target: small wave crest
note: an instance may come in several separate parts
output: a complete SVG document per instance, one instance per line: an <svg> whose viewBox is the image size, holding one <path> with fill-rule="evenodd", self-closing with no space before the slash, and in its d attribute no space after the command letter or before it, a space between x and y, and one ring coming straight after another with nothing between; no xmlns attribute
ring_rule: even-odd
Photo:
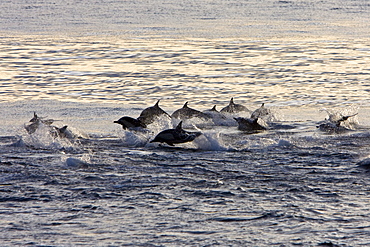
<svg viewBox="0 0 370 247"><path fill-rule="evenodd" d="M146 130L140 131L132 131L124 130L120 135L122 142L125 146L134 147L144 147L149 141L151 137L150 133L152 132L148 131L144 131Z"/></svg>
<svg viewBox="0 0 370 247"><path fill-rule="evenodd" d="M12 144L12 146L17 147L31 147L36 149L65 150L74 150L79 149L80 143L77 138L80 134L76 135L74 131L68 130L68 136L64 137L55 136L55 134L48 125L40 124L38 128L31 134L27 133L26 129L19 130L18 134L19 140ZM76 133L81 133L77 131Z"/></svg>
<svg viewBox="0 0 370 247"><path fill-rule="evenodd" d="M205 132L205 133L194 140L194 144L201 150L212 151L231 151L235 150L230 145L225 143L222 138L220 132L214 131L210 131L212 132Z"/></svg>

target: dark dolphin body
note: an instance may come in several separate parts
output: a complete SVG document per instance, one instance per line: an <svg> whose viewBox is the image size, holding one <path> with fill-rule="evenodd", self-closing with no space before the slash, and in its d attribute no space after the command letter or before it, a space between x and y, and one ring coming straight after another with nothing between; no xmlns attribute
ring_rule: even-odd
<svg viewBox="0 0 370 247"><path fill-rule="evenodd" d="M193 141L194 139L202 134L201 132L189 132L182 129L182 120L177 126L175 129L168 129L161 132L151 141L151 143L156 142L166 143L171 146L174 146L174 144L184 143Z"/></svg>
<svg viewBox="0 0 370 247"><path fill-rule="evenodd" d="M200 111L188 107L188 102L186 102L183 107L173 112L172 117L175 118L183 120L189 119L195 117L206 119L208 119L210 118L207 114L203 113Z"/></svg>
<svg viewBox="0 0 370 247"><path fill-rule="evenodd" d="M239 130L252 132L262 130L266 130L266 128L258 123L258 118L252 119L253 118L248 118L236 117L238 118L233 118L236 120L238 124L238 128Z"/></svg>
<svg viewBox="0 0 370 247"><path fill-rule="evenodd" d="M122 125L122 128L125 129L129 129L141 127L142 128L146 128L146 125L139 120L131 117L125 116L121 118L118 120L113 122Z"/></svg>
<svg viewBox="0 0 370 247"><path fill-rule="evenodd" d="M143 110L137 120L141 121L142 124L148 125L154 122L156 119L157 118L164 115L164 116L168 116L170 118L172 117L162 109L159 106L159 101L161 100L158 100L156 104L154 106L150 107L147 108Z"/></svg>
<svg viewBox="0 0 370 247"><path fill-rule="evenodd" d="M244 112L249 112L248 108L247 108L244 106L240 104L235 104L233 100L233 98L231 98L231 99L228 106L225 107L219 112L224 113L236 113L246 111Z"/></svg>

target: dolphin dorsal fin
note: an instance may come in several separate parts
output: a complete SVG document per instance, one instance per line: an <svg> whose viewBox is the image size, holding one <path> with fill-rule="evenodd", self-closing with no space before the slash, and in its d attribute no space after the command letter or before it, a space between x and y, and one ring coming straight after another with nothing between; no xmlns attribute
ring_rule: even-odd
<svg viewBox="0 0 370 247"><path fill-rule="evenodd" d="M211 110L212 111L216 111L217 112L216 106L215 104Z"/></svg>
<svg viewBox="0 0 370 247"><path fill-rule="evenodd" d="M262 103L261 106L261 107L265 107L264 106L265 103Z"/></svg>
<svg viewBox="0 0 370 247"><path fill-rule="evenodd" d="M234 103L233 96L230 100L230 103L228 104L233 105Z"/></svg>
<svg viewBox="0 0 370 247"><path fill-rule="evenodd" d="M65 126L61 128L58 130L62 133L64 133L66 130L68 126Z"/></svg>
<svg viewBox="0 0 370 247"><path fill-rule="evenodd" d="M183 106L183 108L188 108L187 104L188 106L188 100Z"/></svg>
<svg viewBox="0 0 370 247"><path fill-rule="evenodd" d="M34 113L34 117L28 122L35 122L39 119L35 111Z"/></svg>
<svg viewBox="0 0 370 247"><path fill-rule="evenodd" d="M158 100L154 106L155 107L159 108L159 104L160 100Z"/></svg>
<svg viewBox="0 0 370 247"><path fill-rule="evenodd" d="M182 130L182 121L180 121L176 128L176 130Z"/></svg>

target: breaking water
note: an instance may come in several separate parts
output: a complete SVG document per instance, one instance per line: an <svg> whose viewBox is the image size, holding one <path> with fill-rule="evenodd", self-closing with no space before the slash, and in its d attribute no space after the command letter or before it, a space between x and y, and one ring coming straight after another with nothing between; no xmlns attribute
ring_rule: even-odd
<svg viewBox="0 0 370 247"><path fill-rule="evenodd" d="M26 1L6 1L2 6L0 52L0 114L0 182L1 246L293 246L369 246L369 179L370 127L369 80L370 76L369 5L366 1L216 1L209 2L176 1L113 1L89 3L74 1ZM159 119L145 131L124 130L113 122L123 116L138 117L143 109L153 105L159 98L161 107L170 114L188 101L191 108L204 111L216 105L218 110L227 105L231 97L252 111L264 104L273 113L264 123L269 129L252 134L240 131L232 116L210 121L195 118L184 120L184 129L204 133L193 141L173 147L150 142L159 131L176 126L179 121ZM42 126L30 135L25 129L35 112L44 119L55 119L53 125L60 127L66 126L75 134L74 138L55 138L49 132L49 126ZM321 131L316 127L336 112L339 117L350 116L344 133L329 133ZM251 113L238 113L243 117L249 117Z"/></svg>

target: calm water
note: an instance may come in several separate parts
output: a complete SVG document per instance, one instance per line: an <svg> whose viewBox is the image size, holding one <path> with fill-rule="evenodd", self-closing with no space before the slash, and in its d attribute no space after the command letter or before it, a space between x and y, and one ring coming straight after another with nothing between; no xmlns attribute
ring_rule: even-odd
<svg viewBox="0 0 370 247"><path fill-rule="evenodd" d="M370 4L366 1L97 1L9 1L1 3L0 38L0 146L0 246L312 246L368 246L370 242L369 206L370 102L369 98L370 58L369 26ZM160 100L160 106L170 114L188 101L190 107L203 111L216 105L219 110L228 104L231 97L253 111L263 103L271 110L273 117L267 120L269 129L253 135L239 131L232 115L220 121L205 121L195 118L184 120L184 129L204 133L193 142L172 147L149 143L161 130L174 127L179 120L160 120L149 126L146 132L126 131L112 122L123 116L138 117L142 110ZM29 135L24 127L33 116L35 110L41 117L55 119L53 125L60 127L66 125L78 138L67 139L53 138L45 127ZM350 119L354 127L346 133L329 135L316 128L328 115L327 111L340 113L344 116L358 114ZM240 113L245 118L250 113Z"/></svg>

